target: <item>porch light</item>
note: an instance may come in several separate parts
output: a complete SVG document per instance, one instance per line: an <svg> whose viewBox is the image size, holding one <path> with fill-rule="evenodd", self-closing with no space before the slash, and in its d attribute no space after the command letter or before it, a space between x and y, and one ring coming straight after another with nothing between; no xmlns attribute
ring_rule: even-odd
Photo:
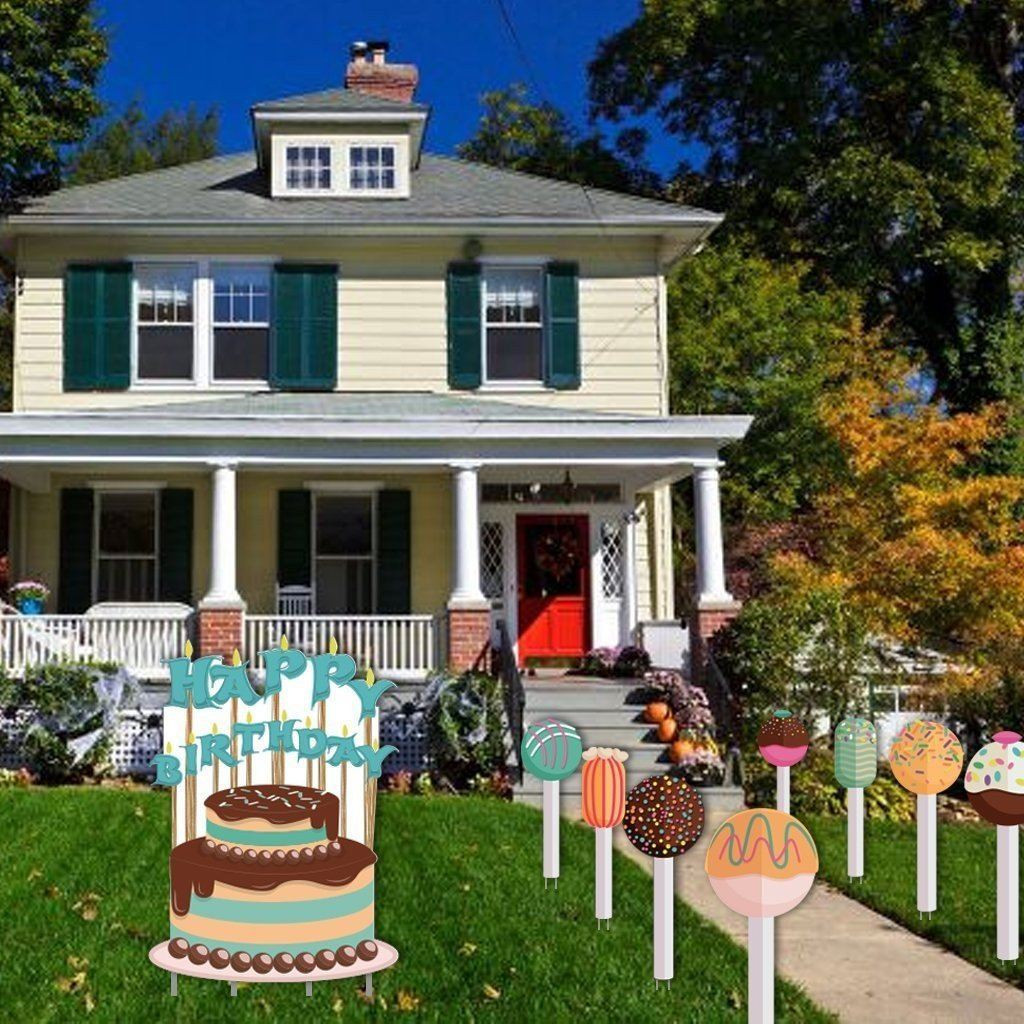
<svg viewBox="0 0 1024 1024"><path fill-rule="evenodd" d="M562 484L562 496L563 502L567 505L571 504L574 497L576 486L572 478L570 469L566 469Z"/></svg>

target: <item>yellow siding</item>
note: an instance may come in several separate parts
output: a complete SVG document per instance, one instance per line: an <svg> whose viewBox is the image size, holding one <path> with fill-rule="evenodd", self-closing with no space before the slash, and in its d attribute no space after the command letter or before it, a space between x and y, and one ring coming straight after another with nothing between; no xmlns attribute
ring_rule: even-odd
<svg viewBox="0 0 1024 1024"><path fill-rule="evenodd" d="M285 259L330 259L339 263L339 388L348 391L447 391L446 354L445 273L448 261L461 256L461 240L344 241L314 238L224 242L204 241L201 253L195 240L152 239L92 240L72 237L60 239L23 238L18 250L23 285L17 301L14 406L17 411L105 407L195 399L201 392L191 389L66 394L62 392L62 288L65 263L76 260L138 258L148 255L233 256L259 255ZM497 397L508 401L651 414L667 412L659 321L659 282L654 240L584 239L484 240L485 257L525 255L577 260L580 264L580 303L582 388L570 392L502 391Z"/></svg>

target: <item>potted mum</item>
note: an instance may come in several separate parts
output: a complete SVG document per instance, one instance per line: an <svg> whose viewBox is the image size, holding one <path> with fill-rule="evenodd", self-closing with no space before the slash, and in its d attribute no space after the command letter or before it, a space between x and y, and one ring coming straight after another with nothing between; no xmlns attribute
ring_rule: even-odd
<svg viewBox="0 0 1024 1024"><path fill-rule="evenodd" d="M13 585L10 589L10 598L21 613L27 615L37 615L42 614L50 592L45 584L37 580L24 580Z"/></svg>

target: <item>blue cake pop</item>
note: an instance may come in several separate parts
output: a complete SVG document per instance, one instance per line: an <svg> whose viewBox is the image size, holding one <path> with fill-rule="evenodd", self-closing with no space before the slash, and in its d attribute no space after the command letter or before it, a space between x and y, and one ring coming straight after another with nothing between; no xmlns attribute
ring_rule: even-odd
<svg viewBox="0 0 1024 1024"><path fill-rule="evenodd" d="M521 748L521 762L524 769L543 781L558 781L568 777L576 771L582 759L583 745L577 729L569 723L552 718L547 718L529 725L524 732Z"/></svg>

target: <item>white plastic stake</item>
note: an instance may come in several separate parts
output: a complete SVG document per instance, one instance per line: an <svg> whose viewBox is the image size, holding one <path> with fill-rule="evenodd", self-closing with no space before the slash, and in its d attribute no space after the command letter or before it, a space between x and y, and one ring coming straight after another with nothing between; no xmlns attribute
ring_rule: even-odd
<svg viewBox="0 0 1024 1024"><path fill-rule="evenodd" d="M864 876L864 788L855 787L847 789L847 833L848 877L853 878L859 878Z"/></svg>
<svg viewBox="0 0 1024 1024"><path fill-rule="evenodd" d="M749 917L748 923L748 1024L771 1024L774 1020L774 917Z"/></svg>
<svg viewBox="0 0 1024 1024"><path fill-rule="evenodd" d="M595 886L595 915L598 921L611 919L612 915L612 828L595 828L595 851L596 863Z"/></svg>
<svg viewBox="0 0 1024 1024"><path fill-rule="evenodd" d="M542 784L543 790L543 873L545 880L559 878L559 829L560 819L559 796L560 788L558 780L544 780Z"/></svg>
<svg viewBox="0 0 1024 1024"><path fill-rule="evenodd" d="M669 858L653 858L654 898L654 977L656 981L670 981L674 976L674 858Z"/></svg>
<svg viewBox="0 0 1024 1024"><path fill-rule="evenodd" d="M1006 961L1017 961L1019 954L1019 827L1015 825L1008 826L998 825L996 829L997 833L997 958Z"/></svg>
<svg viewBox="0 0 1024 1024"><path fill-rule="evenodd" d="M937 909L937 849L936 794L918 794L917 799L917 907L920 913L931 913Z"/></svg>
<svg viewBox="0 0 1024 1024"><path fill-rule="evenodd" d="M779 766L777 769L777 809L782 812L786 813L790 813L790 768L785 766Z"/></svg>

